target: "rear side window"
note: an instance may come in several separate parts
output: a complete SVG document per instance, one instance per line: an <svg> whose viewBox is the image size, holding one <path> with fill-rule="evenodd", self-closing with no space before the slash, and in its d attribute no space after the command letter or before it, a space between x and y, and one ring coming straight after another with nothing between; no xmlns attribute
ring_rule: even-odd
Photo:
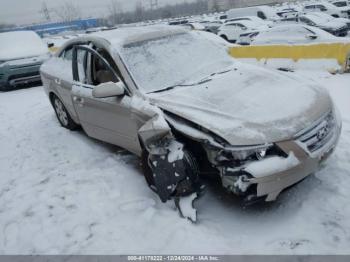
<svg viewBox="0 0 350 262"><path fill-rule="evenodd" d="M258 11L257 14L258 17L265 20L266 19L268 18L266 16L262 11Z"/></svg>

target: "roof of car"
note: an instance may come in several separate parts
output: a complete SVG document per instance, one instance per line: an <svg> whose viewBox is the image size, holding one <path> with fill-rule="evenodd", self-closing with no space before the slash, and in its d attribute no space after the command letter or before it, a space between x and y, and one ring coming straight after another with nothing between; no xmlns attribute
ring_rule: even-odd
<svg viewBox="0 0 350 262"><path fill-rule="evenodd" d="M116 47L131 44L138 42L150 40L155 39L162 37L188 32L189 31L181 27L164 25L153 25L149 26L127 27L120 28L108 31L97 32L90 35L95 36L107 40L112 46Z"/></svg>

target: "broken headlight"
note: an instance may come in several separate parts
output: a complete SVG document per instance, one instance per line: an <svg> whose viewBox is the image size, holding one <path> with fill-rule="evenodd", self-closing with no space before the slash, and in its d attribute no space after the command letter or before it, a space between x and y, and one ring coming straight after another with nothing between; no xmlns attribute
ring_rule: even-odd
<svg viewBox="0 0 350 262"><path fill-rule="evenodd" d="M277 155L286 157L286 154L274 144L263 144L265 145L249 146L229 147L219 151L216 157L216 162L227 165L228 164L236 166L242 164L247 161L252 161L261 160L268 156Z"/></svg>

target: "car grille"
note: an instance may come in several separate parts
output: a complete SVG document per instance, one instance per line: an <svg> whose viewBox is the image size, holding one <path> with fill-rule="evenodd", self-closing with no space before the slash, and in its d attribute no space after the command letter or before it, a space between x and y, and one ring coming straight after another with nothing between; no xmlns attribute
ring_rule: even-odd
<svg viewBox="0 0 350 262"><path fill-rule="evenodd" d="M336 125L334 116L332 111L325 116L320 119L310 128L309 128L305 131L299 136L298 135L298 140L307 147L307 148L311 153L316 151L320 149L329 142L332 138L334 134Z"/></svg>

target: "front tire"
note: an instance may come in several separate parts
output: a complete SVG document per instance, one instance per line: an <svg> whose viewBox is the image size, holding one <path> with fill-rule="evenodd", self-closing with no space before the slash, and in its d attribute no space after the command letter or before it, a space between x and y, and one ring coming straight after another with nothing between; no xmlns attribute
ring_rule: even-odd
<svg viewBox="0 0 350 262"><path fill-rule="evenodd" d="M199 166L196 159L190 151L184 148L184 158L186 169L186 173L189 180L182 181L178 184L174 194L176 196L186 195L186 192L190 192L192 189L191 187L197 184L199 179ZM153 172L150 166L149 159L149 153L144 149L141 158L141 167L146 181L148 185L153 191L157 193L157 189L155 185L154 179Z"/></svg>
<svg viewBox="0 0 350 262"><path fill-rule="evenodd" d="M73 130L77 129L78 125L74 122L67 110L62 102L57 96L53 95L52 100L52 104L54 108L57 118L62 127L66 128L70 130Z"/></svg>

